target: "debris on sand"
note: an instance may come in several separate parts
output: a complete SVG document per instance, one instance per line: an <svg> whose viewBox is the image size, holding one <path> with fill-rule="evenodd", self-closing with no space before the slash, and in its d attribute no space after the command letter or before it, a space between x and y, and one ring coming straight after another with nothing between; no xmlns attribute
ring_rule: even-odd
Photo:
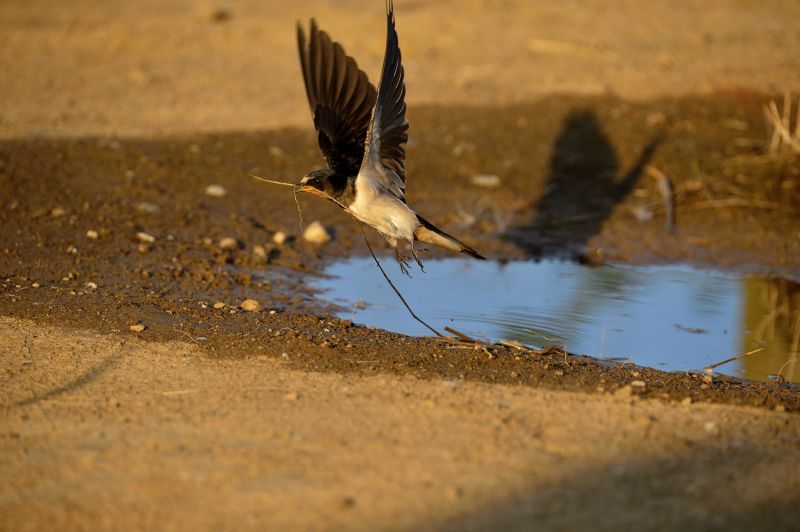
<svg viewBox="0 0 800 532"><path fill-rule="evenodd" d="M141 332L145 330L146 326L140 323L135 324L129 327L131 331L136 332Z"/></svg>
<svg viewBox="0 0 800 532"><path fill-rule="evenodd" d="M155 203L143 201L144 202L139 202L136 206L136 210L139 212L149 214L159 214L161 211L160 207Z"/></svg>
<svg viewBox="0 0 800 532"><path fill-rule="evenodd" d="M97 240L99 237L99 233L95 230L88 230L86 234L86 237L93 240Z"/></svg>
<svg viewBox="0 0 800 532"><path fill-rule="evenodd" d="M287 241L289 237L282 231L278 231L273 235L272 240L276 245L282 246Z"/></svg>
<svg viewBox="0 0 800 532"><path fill-rule="evenodd" d="M139 241L150 244L150 243L154 243L156 240L155 236L152 235L146 232L140 231L141 232L137 232L136 236Z"/></svg>
<svg viewBox="0 0 800 532"><path fill-rule="evenodd" d="M219 242L219 247L224 250L232 250L236 249L240 246L238 242L235 238L229 237L223 237Z"/></svg>
<svg viewBox="0 0 800 532"><path fill-rule="evenodd" d="M221 302L215 302L213 306L214 309L222 309L225 307L225 303Z"/></svg>
<svg viewBox="0 0 800 532"><path fill-rule="evenodd" d="M328 230L318 221L315 221L308 225L303 234L304 239L310 243L319 245L327 243L331 240L331 236Z"/></svg>
<svg viewBox="0 0 800 532"><path fill-rule="evenodd" d="M492 174L483 174L479 175L475 175L470 178L470 182L474 185L486 188L497 188L501 183L499 176Z"/></svg>
<svg viewBox="0 0 800 532"><path fill-rule="evenodd" d="M240 304L240 308L245 311L250 312L258 312L262 310L262 306L260 302L256 300L252 299L246 299Z"/></svg>
<svg viewBox="0 0 800 532"><path fill-rule="evenodd" d="M227 194L227 190L223 186L216 184L211 184L206 187L205 191L206 195L213 197L223 197Z"/></svg>

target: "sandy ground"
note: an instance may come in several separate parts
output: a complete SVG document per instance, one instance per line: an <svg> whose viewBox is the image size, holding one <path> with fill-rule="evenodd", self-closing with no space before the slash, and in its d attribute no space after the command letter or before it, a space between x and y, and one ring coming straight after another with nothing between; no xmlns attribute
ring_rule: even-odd
<svg viewBox="0 0 800 532"><path fill-rule="evenodd" d="M4 80L0 85L0 136L113 134L144 136L165 133L275 128L285 126L309 127L309 112L303 95L295 47L294 22L313 17L356 58L373 80L378 77L384 46L383 0L302 0L291 2L249 0L218 2L188 0L119 2L80 0L68 2L6 0L0 4L0 71ZM590 94L616 93L627 99L710 92L721 87L740 86L771 93L800 89L800 4L792 1L692 0L621 1L581 0L553 1L470 0L396 1L396 7L410 104L430 103L501 104L523 101L555 92Z"/></svg>
<svg viewBox="0 0 800 532"><path fill-rule="evenodd" d="M765 404L779 409L640 398L623 386L618 393L586 393L597 384L579 370L558 369L570 384L559 390L553 368L544 363L521 375L513 359L463 366L480 376L466 379L443 371L441 352L420 342L376 334L391 357L370 372L338 371L354 361L319 331L320 322L306 315L310 298L272 294L276 303L299 313L279 319L305 332L293 339L273 339L259 348L251 331L264 329L263 319L237 316L232 326L198 310L202 297L161 301L204 280L222 254L189 230L194 216L206 227L241 229L248 247L280 226L259 229L251 220L259 197L233 182L253 156L248 143L297 140L281 147L288 157L263 164L278 175L298 175L315 156L308 133L244 134L286 126L309 127L294 50L294 21L314 15L376 77L383 45L381 2L334 1L197 3L186 1L148 2L3 2L0 6L0 122L3 219L15 234L3 233L3 316L0 320L0 528L12 530L67 529L532 529L795 529L799 518L800 420L773 399ZM572 133L596 142L613 175L631 167L661 122L679 134L653 164L682 176L680 182L702 181L697 201L719 201L724 151L740 136L765 138L755 121L761 101L754 91L776 93L800 87L800 3L688 0L680 2L512 1L397 1L398 25L407 71L409 102L421 118L420 159L444 167L425 144L479 145L486 130L497 147L516 137L509 127L481 126L488 114L521 127L517 114L533 124L541 109L527 102L557 92L621 97L590 100L600 118L625 124L630 101L663 98L657 113L635 110L636 124L598 134L594 119L582 121ZM757 226L763 250L740 254L748 239L715 232L714 214L697 213L694 239L664 239L660 220L640 229L627 209L604 228L593 225L575 238L577 251L615 249L626 259L624 242L641 242L649 256L739 266L757 256L766 271L796 271L798 238L789 231L794 215L775 219L725 212L736 231ZM228 203L208 204L187 214L192 188L169 215L183 217L174 243L133 258L113 246L136 247L135 232L146 228L165 240L174 229L155 216L142 228L135 202L169 203L193 175L199 184L221 180L232 190ZM517 143L504 152L509 172L534 164L537 190L546 190L548 154L565 114L551 113L535 148ZM563 230L549 241L498 243L496 229L464 228L465 237L502 255L539 257L566 236ZM695 127L718 89L734 89L735 97L750 105L715 137L712 126ZM85 286L87 274L121 282L118 301L63 303ZM43 272L33 256L75 244L81 252L48 259L65 264L66 285L53 269L36 296L28 288ZM153 318L150 343L135 339L124 327L135 308ZM486 155L467 155L445 184L486 168ZM184 139L162 147L162 134L239 131L239 137ZM325 261L307 248L280 257L296 270ZM201 285L229 301L240 297L242 279ZM442 104L458 104L468 123L454 138ZM272 199L269 220L287 224L293 207ZM174 337L208 335L215 351L192 343L166 342L166 330ZM417 196L440 223L453 221L434 209L442 191ZM90 227L110 226L96 251L82 239ZM183 270L157 262L174 251L199 268ZM311 360L299 365L281 356L287 345L307 350ZM697 176L680 173L710 151L714 162ZM354 235L341 230L331 254L347 254ZM115 189L71 188L68 181L101 183L104 171ZM761 200L789 206L793 187ZM35 140L40 136L101 139L50 144ZM780 186L797 182L796 164L787 166ZM699 93L705 98L670 105L671 97ZM106 136L136 137L123 150ZM495 199L507 202L522 191L513 187ZM732 178L752 170L726 167ZM52 217L52 208L69 206L64 216ZM134 155L140 164L131 175L127 165ZM438 357L431 370L418 360ZM528 216L531 206L520 205L516 215Z"/></svg>
<svg viewBox="0 0 800 532"><path fill-rule="evenodd" d="M509 386L377 376L362 378L288 370L268 357L239 360L213 360L188 343L154 344L117 336L101 336L4 318L0 358L3 373L2 402L0 525L5 529L262 529L266 525L275 529L622 529L789 529L797 525L800 417L747 408L698 404L687 407L622 395L611 397Z"/></svg>

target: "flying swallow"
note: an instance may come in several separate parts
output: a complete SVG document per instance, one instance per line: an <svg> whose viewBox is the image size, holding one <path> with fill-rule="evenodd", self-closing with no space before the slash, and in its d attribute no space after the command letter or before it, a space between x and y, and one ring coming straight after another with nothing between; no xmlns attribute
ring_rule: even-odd
<svg viewBox="0 0 800 532"><path fill-rule="evenodd" d="M412 254L421 268L421 262L414 248L414 241L421 241L484 260L477 251L431 224L407 205L405 194L406 177L404 145L408 139L407 128L404 75L395 24L392 0L386 3L387 21L387 41L381 76L377 92L354 59L346 54L340 44L331 40L327 33L318 28L315 20L311 19L309 40L298 21L297 34L301 67L319 144L328 168L312 171L295 185L296 190L308 192L331 200L360 221L374 228L385 237L394 250L402 271L407 274L407 263L398 250L398 241L410 242Z"/></svg>

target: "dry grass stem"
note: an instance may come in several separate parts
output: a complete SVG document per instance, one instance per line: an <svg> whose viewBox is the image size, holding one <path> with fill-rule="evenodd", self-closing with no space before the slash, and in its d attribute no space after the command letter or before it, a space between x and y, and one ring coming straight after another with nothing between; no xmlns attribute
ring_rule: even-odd
<svg viewBox="0 0 800 532"><path fill-rule="evenodd" d="M745 357L762 351L764 350L764 346L753 350L746 353L735 356L714 364L712 364L704 368L704 371L709 372L718 367L725 364Z"/></svg>
<svg viewBox="0 0 800 532"><path fill-rule="evenodd" d="M787 149L800 154L800 99L798 99L795 119L792 125L792 117L793 97L789 91L784 94L782 111L779 111L777 105L774 100L769 102L764 108L764 112L767 122L771 129L770 148L770 154L778 154Z"/></svg>

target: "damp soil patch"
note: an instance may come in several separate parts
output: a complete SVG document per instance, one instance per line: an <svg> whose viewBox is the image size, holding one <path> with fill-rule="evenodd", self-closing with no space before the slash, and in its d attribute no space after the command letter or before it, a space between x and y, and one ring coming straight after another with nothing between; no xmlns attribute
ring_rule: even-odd
<svg viewBox="0 0 800 532"><path fill-rule="evenodd" d="M387 372L432 379L464 379L638 395L680 401L685 398L800 409L797 389L788 382L760 382L635 367L631 364L603 365L553 347L532 354L500 349L490 356L482 350L358 326L334 315L337 306L322 299L315 284L333 261L367 254L359 231L341 211L313 198L302 198L305 221L322 220L335 237L331 243L316 247L301 240L296 203L283 187L271 188L246 176L247 171L290 182L322 163L310 131L283 130L152 139L20 139L0 142L0 314L159 341L180 339L195 342L213 356L271 356L300 369L368 374ZM702 97L632 103L613 98L550 97L535 103L499 108L418 107L410 111L411 141L408 150L408 201L434 224L454 233L495 261L565 259L594 265L679 263L791 279L800 269L800 215L795 204L800 178L796 157L769 154L762 106L769 98L741 91ZM673 218L666 215L659 176L668 176L675 195ZM248 313L238 308L244 298L258 300L263 310ZM775 308L797 312L796 293ZM281 245L272 240L278 231L291 237ZM208 185L220 185L225 194L207 194ZM372 236L379 253L387 251L379 238ZM674 323L690 328L696 326L677 316ZM497 178L474 180L478 174ZM443 256L431 251L425 259Z"/></svg>

